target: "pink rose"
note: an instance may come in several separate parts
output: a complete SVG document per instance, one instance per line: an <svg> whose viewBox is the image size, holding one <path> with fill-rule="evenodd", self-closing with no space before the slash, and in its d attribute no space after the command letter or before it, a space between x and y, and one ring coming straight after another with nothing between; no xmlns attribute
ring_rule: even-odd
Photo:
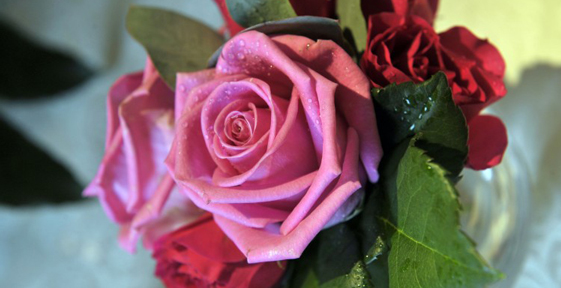
<svg viewBox="0 0 561 288"><path fill-rule="evenodd" d="M145 245L149 250L153 241L196 217L197 211L188 199L176 191L174 182L163 163L169 150L174 133L174 94L162 80L148 58L145 71L126 75L118 79L110 89L107 100L108 110L107 130L105 154L96 176L83 193L87 196L98 196L107 215L121 226L119 238L121 246L130 252L134 251L138 238L143 235Z"/></svg>
<svg viewBox="0 0 561 288"><path fill-rule="evenodd" d="M355 207L363 194L361 187L368 177L373 183L378 180L377 167L382 154L370 92L370 82L345 51L329 39L314 41L301 36L285 35L270 37L255 31L238 34L225 45L216 68L193 73L179 73L177 77L176 100L177 126L172 148L166 162L182 192L189 196L197 206L214 214L215 221L245 255L250 263L298 258L309 243L322 228L343 221Z"/></svg>

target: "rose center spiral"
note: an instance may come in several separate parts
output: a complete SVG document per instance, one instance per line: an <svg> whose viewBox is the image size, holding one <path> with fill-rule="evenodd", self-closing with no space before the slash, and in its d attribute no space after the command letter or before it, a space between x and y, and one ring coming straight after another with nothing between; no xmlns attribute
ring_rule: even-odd
<svg viewBox="0 0 561 288"><path fill-rule="evenodd" d="M224 131L226 138L234 144L238 146L244 145L248 143L251 139L253 135L254 129L253 125L254 118L253 111L242 112L238 111L233 111L228 114L225 120Z"/></svg>

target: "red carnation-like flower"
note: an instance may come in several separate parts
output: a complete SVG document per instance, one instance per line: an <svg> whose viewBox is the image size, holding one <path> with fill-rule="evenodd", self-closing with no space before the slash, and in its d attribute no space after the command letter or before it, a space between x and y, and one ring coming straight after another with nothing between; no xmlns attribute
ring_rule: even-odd
<svg viewBox="0 0 561 288"><path fill-rule="evenodd" d="M286 262L269 262L254 264L248 264L246 258L227 237L214 222L212 215L207 213L196 221L182 228L162 237L155 243L153 257L157 260L156 274L168 288L205 287L236 288L247 287L262 288L273 287L280 279L285 272Z"/></svg>
<svg viewBox="0 0 561 288"><path fill-rule="evenodd" d="M507 93L503 82L505 63L499 51L487 41L478 38L465 28L455 27L438 35L429 23L419 16L405 16L392 13L381 13L370 16L368 33L367 48L361 60L361 66L375 87L383 87L392 83L401 83L411 81L418 83L426 80L439 71L446 73L452 92L454 101L462 109L469 127L469 150L467 166L476 169L485 169L500 163L507 144L506 130L501 120L493 116L480 115L481 110L503 97Z"/></svg>

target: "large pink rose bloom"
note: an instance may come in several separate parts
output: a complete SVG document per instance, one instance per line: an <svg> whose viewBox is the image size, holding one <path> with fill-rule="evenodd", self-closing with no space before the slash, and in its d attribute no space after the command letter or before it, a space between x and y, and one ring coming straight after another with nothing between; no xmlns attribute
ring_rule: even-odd
<svg viewBox="0 0 561 288"><path fill-rule="evenodd" d="M108 111L107 130L105 153L97 174L83 194L87 196L98 196L108 217L120 225L119 243L127 250L134 251L139 237L143 235L146 248L151 249L153 242L163 235L195 219L200 210L193 206L191 201L176 190L175 185L165 166L164 160L170 148L174 133L174 94L162 80L148 58L144 72L129 74L118 79L110 89L107 100Z"/></svg>
<svg viewBox="0 0 561 288"><path fill-rule="evenodd" d="M314 41L301 36L285 35L270 37L258 32L253 31L240 34L226 43L216 68L193 73L179 73L177 77L176 98L176 112L178 117L172 149L166 161L180 188L200 208L212 212L218 225L247 257L250 263L298 258L306 247L322 228L343 221L356 206L363 194L361 187L368 179L375 183L378 179L377 167L382 154L370 92L370 82L345 51L330 40Z"/></svg>

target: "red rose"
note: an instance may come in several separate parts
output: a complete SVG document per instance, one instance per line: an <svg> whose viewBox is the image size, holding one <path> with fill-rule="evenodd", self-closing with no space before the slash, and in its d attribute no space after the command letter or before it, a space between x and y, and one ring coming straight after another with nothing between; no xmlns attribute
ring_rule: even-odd
<svg viewBox="0 0 561 288"><path fill-rule="evenodd" d="M292 6L298 16L306 16L304 15L310 16L327 17L334 18L335 12L335 6L336 0L289 0Z"/></svg>
<svg viewBox="0 0 561 288"><path fill-rule="evenodd" d="M274 286L282 277L286 263L269 262L254 264L248 264L246 258L226 236L215 223L211 214L207 213L193 223L162 237L155 243L153 256L157 262L155 275L162 279L166 287L182 288L191 287L246 287L265 288Z"/></svg>
<svg viewBox="0 0 561 288"><path fill-rule="evenodd" d="M290 0L291 5L298 16L310 16L329 17L334 18L335 12L335 0ZM226 4L226 0L214 0L218 6L223 17L225 24L223 29L227 30L231 38L245 28L236 23L232 18L229 12Z"/></svg>
<svg viewBox="0 0 561 288"><path fill-rule="evenodd" d="M469 126L469 138L468 143L470 147L467 166L476 169L484 169L499 164L507 144L506 129L498 118L491 116L479 116L480 111L505 95L506 91L503 81L505 62L497 49L487 41L479 39L468 30L461 27L455 27L438 35L431 25L421 17L413 16L404 16L393 13L380 13L369 17L367 48L361 60L361 66L375 87L383 87L391 83L401 83L409 81L422 82L440 70L445 72L452 90L454 101L462 109Z"/></svg>
<svg viewBox="0 0 561 288"><path fill-rule="evenodd" d="M386 12L391 12L402 16L413 15L420 16L432 25L437 11L439 0L361 0L361 8L366 19L371 15Z"/></svg>

